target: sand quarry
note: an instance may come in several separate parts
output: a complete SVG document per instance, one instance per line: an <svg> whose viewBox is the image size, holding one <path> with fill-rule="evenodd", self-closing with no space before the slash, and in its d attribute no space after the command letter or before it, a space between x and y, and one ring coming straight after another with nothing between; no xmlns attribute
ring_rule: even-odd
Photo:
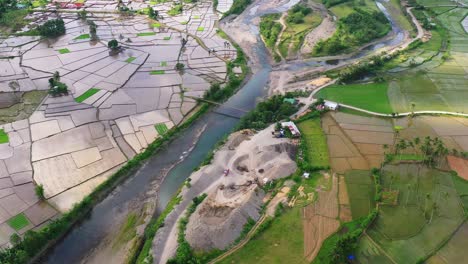
<svg viewBox="0 0 468 264"><path fill-rule="evenodd" d="M183 188L180 195L184 198L166 218L165 226L158 231L153 243L153 248L155 263L164 263L174 254L177 247L177 221L183 214L193 198L205 193L209 196L198 206L196 211L191 215L186 231L186 239L195 250L225 249L239 236L249 217L258 221L265 192L258 186L274 179L288 176L295 172L297 168L295 158L297 147L290 139L272 137L273 126L270 127L255 134L252 130L239 131L230 135L226 143L216 153L210 165L205 166L191 175L191 186ZM226 177L225 170L230 170Z"/></svg>
<svg viewBox="0 0 468 264"><path fill-rule="evenodd" d="M271 127L254 135L248 130L235 133L231 135L226 145L217 153L212 165L203 168L192 177L195 178L206 173L216 173L213 168L217 171L223 167L230 170L229 174L225 176L219 170L218 178L207 191L208 197L197 209L190 219L186 232L189 243L197 250L209 250L214 248L225 249L237 238L249 217L255 220L259 219L259 211L263 202L264 192L258 186L274 179L288 176L295 172L297 168L295 162L296 146L287 139L272 138Z"/></svg>

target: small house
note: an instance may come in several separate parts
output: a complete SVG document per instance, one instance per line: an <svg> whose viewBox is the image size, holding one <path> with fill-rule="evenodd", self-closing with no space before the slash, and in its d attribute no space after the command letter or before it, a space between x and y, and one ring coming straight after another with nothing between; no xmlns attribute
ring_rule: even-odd
<svg viewBox="0 0 468 264"><path fill-rule="evenodd" d="M295 126L294 122L289 121L287 122L282 122L281 125L283 128L287 127L291 133L293 137L298 137L300 136L300 132L296 125Z"/></svg>
<svg viewBox="0 0 468 264"><path fill-rule="evenodd" d="M335 102L329 101L325 101L324 105L325 107L326 108L330 110L335 111L339 108L339 104Z"/></svg>

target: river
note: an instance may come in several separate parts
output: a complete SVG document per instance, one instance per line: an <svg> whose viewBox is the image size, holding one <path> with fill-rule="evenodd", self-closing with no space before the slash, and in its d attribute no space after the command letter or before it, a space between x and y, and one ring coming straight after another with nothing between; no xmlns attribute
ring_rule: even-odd
<svg viewBox="0 0 468 264"><path fill-rule="evenodd" d="M134 205L149 198L158 199L157 212L161 211L183 182L202 161L215 144L233 129L239 120L215 112L221 112L238 116L239 112L233 109L220 106L197 120L191 126L180 134L177 139L171 142L162 150L149 159L136 173L117 188L106 198L95 206L88 217L80 223L59 242L49 253L43 263L83 263L104 240L119 226L125 221L125 217ZM252 66L253 74L242 88L223 105L248 110L253 109L260 98L266 95L266 88L272 68L268 52L260 39L258 29L252 21L265 13L284 12L299 1L292 0L279 7L258 11L259 6L271 0L261 0L245 12L242 23L246 23L258 40L252 50L255 54L256 60ZM359 53L359 58L376 49L403 40L396 37L371 46L364 51ZM312 65L325 64L321 62L306 61L308 62L295 62L286 66L290 69L298 69ZM378 5L392 21L393 33L399 36L402 31L395 23L383 5ZM197 138L201 129L205 129L199 138Z"/></svg>

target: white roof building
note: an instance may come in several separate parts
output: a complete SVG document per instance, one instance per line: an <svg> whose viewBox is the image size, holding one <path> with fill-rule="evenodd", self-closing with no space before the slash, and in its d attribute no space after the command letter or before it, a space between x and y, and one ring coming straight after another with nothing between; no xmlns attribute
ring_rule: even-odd
<svg viewBox="0 0 468 264"><path fill-rule="evenodd" d="M283 127L288 127L288 128L293 136L296 137L296 136L300 136L300 132L296 125L295 126L294 122L289 121L287 122L282 122L281 125Z"/></svg>
<svg viewBox="0 0 468 264"><path fill-rule="evenodd" d="M324 106L325 104L325 107L331 110L337 110L339 106L339 104L335 102L329 101L325 101Z"/></svg>

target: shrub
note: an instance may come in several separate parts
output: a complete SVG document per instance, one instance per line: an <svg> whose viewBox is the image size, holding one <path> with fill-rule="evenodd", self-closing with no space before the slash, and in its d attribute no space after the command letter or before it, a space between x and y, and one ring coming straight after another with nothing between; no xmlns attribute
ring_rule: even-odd
<svg viewBox="0 0 468 264"><path fill-rule="evenodd" d="M42 25L37 28L38 31L41 36L46 37L50 37L52 38L57 37L63 35L66 31L64 23L65 22L61 19L54 19L46 22Z"/></svg>

